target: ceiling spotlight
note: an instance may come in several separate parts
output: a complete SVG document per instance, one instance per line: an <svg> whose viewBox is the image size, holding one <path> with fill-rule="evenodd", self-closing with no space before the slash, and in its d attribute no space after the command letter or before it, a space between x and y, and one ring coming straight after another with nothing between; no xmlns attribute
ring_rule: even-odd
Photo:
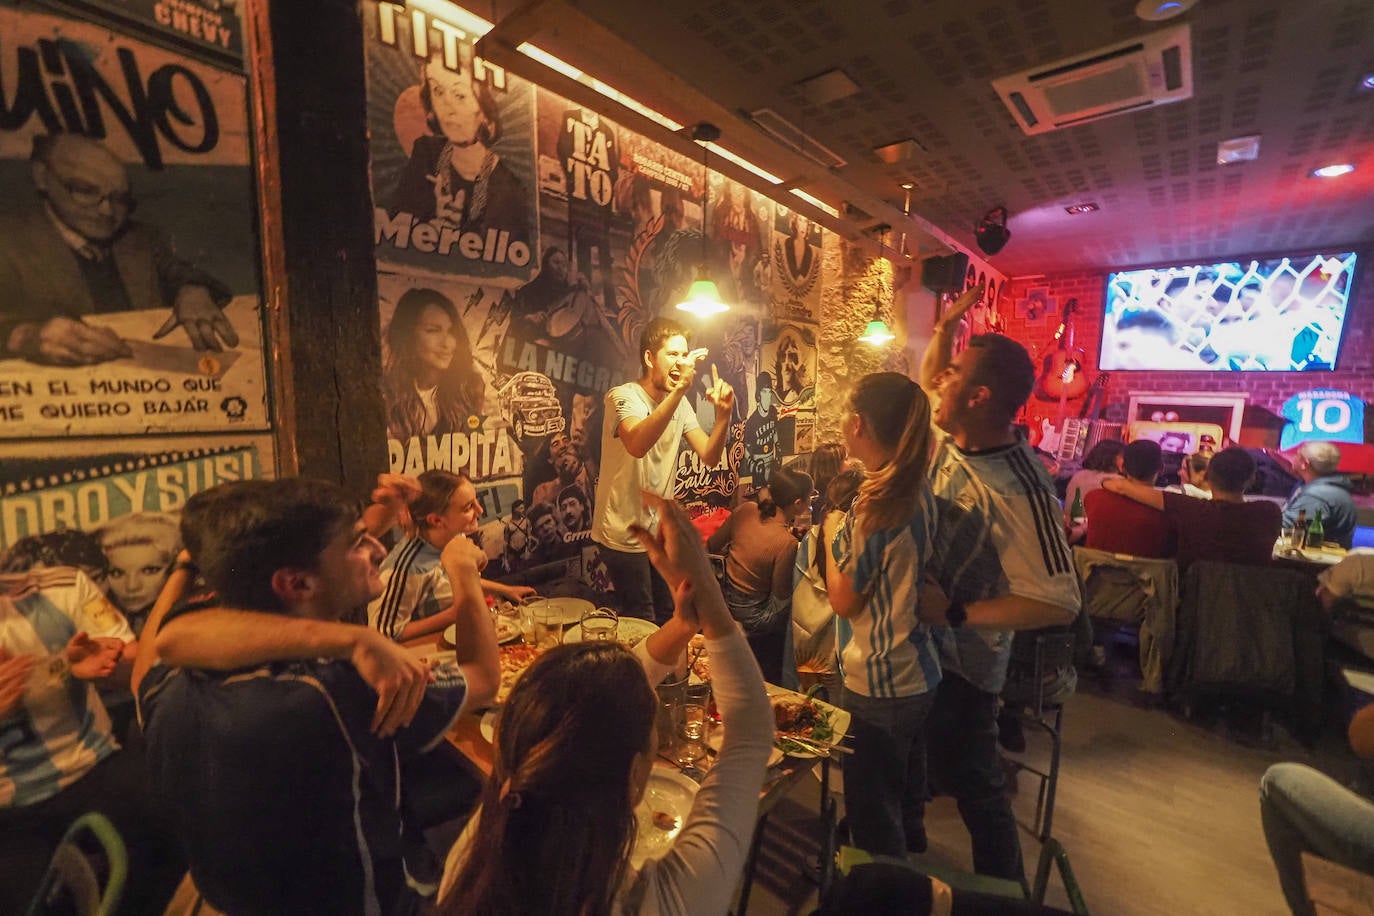
<svg viewBox="0 0 1374 916"><path fill-rule="evenodd" d="M999 206L989 211L976 226L975 235L978 246L986 254L990 256L996 254L1004 247L1011 236L1010 230L1006 226L1008 215L1006 208Z"/></svg>
<svg viewBox="0 0 1374 916"><path fill-rule="evenodd" d="M1065 211L1072 215L1079 215L1097 211L1101 208L1095 203L1091 202L1086 202L1064 207Z"/></svg>
<svg viewBox="0 0 1374 916"><path fill-rule="evenodd" d="M1364 90L1369 90L1374 89L1374 73L1364 75L1360 82L1360 88Z"/></svg>
<svg viewBox="0 0 1374 916"><path fill-rule="evenodd" d="M1170 19L1182 14L1196 4L1197 0L1139 0L1134 10L1137 17L1145 21L1156 22Z"/></svg>
<svg viewBox="0 0 1374 916"><path fill-rule="evenodd" d="M915 186L913 182L908 181L901 183L900 187L905 190L912 190Z"/></svg>
<svg viewBox="0 0 1374 916"><path fill-rule="evenodd" d="M1329 165L1315 169L1311 172L1312 177L1331 178L1342 176L1350 173L1355 170L1355 165L1348 163L1340 163Z"/></svg>

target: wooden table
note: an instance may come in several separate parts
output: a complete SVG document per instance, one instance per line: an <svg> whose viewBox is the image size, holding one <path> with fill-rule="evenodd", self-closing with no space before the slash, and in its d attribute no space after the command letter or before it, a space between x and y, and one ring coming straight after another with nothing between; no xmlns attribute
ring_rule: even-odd
<svg viewBox="0 0 1374 916"><path fill-rule="evenodd" d="M1271 557L1274 562L1309 569L1320 569L1336 565L1348 555L1346 550L1334 544L1328 543L1319 548L1305 549L1301 551L1293 551L1289 549L1285 540L1281 538L1275 542Z"/></svg>

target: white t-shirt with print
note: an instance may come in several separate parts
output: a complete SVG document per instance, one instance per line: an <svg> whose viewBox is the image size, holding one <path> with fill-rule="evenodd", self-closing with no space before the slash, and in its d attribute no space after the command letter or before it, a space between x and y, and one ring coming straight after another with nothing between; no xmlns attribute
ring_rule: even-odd
<svg viewBox="0 0 1374 916"><path fill-rule="evenodd" d="M602 463L597 487L591 538L606 547L623 552L643 552L643 548L629 533L630 525L636 523L652 529L654 520L645 508L640 491L647 490L671 499L674 494L677 459L683 438L687 433L701 428L694 413L684 398L678 405L665 431L641 459L629 454L617 431L625 420L642 421L658 406L636 380L611 389L606 393L601 456Z"/></svg>

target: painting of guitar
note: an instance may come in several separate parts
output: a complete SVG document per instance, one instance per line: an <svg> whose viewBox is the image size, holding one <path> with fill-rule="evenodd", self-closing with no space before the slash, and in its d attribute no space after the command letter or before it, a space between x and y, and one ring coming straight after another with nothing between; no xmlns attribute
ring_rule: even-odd
<svg viewBox="0 0 1374 916"><path fill-rule="evenodd" d="M1076 399L1084 394L1089 386L1083 371L1086 352L1074 345L1075 327L1075 316L1079 301L1075 298L1070 298L1064 308L1062 321L1054 335L1055 346L1045 354L1034 392L1039 400L1048 401ZM1061 403L1060 422L1065 416Z"/></svg>

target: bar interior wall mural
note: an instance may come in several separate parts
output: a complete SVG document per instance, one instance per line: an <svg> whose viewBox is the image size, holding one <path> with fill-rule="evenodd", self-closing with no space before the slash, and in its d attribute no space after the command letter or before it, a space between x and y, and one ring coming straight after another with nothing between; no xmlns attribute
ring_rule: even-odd
<svg viewBox="0 0 1374 916"><path fill-rule="evenodd" d="M81 565L139 627L180 545L176 513L191 494L225 480L272 475L275 469L263 328L260 265L246 78L242 71L242 25L233 6L183 1L178 17L161 22L152 4L97 4L80 18L55 7L0 1L0 79L7 107L0 121L0 434L6 459L0 463L0 567L18 573L36 564Z"/></svg>

